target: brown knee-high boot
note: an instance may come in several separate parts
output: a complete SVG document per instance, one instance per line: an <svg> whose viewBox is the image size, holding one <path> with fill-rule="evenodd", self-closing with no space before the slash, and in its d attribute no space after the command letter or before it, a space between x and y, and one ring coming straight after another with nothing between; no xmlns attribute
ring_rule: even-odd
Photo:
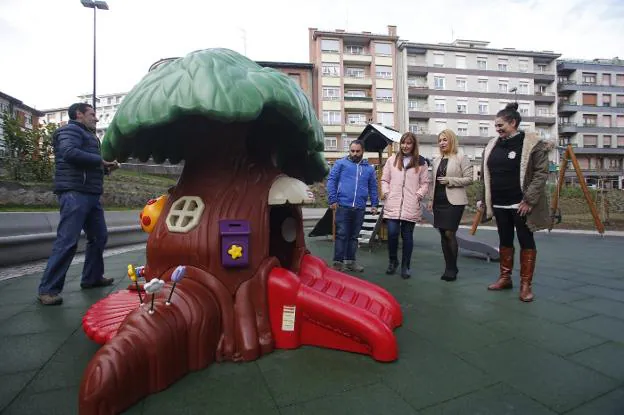
<svg viewBox="0 0 624 415"><path fill-rule="evenodd" d="M513 286L511 276L513 268L514 258L514 247L509 247L499 246L500 264L500 275L498 279L495 283L489 285L487 290L496 290L511 289Z"/></svg>
<svg viewBox="0 0 624 415"><path fill-rule="evenodd" d="M520 268L521 285L519 299L524 302L531 302L534 298L531 288L532 280L533 278L536 260L536 255L537 251L534 249L522 249L520 253L521 269Z"/></svg>

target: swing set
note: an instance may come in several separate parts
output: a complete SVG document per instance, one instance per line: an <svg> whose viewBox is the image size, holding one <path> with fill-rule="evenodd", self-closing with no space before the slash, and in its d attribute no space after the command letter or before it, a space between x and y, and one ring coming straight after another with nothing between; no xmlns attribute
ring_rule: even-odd
<svg viewBox="0 0 624 415"><path fill-rule="evenodd" d="M576 156L571 145L568 144L563 154L559 168L559 174L556 188L553 194L551 202L551 222L548 228L549 233L553 229L554 225L561 223L562 219L561 209L559 207L560 194L565 180L565 174L569 161L571 161L576 173L577 178L584 195L586 201L594 220L595 226L600 235L604 237L605 228L590 193ZM606 205L606 199L603 194L602 199L602 211L606 212L605 203Z"/></svg>

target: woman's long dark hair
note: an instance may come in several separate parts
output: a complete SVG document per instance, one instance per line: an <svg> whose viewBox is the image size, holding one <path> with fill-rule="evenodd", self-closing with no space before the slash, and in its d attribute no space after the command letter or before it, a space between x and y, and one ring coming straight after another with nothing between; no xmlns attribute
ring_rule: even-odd
<svg viewBox="0 0 624 415"><path fill-rule="evenodd" d="M407 139L411 139L414 144L411 155L413 157L407 167L407 168L418 167L419 157L419 147L417 138L415 134L411 132L407 132L402 135L400 140L400 144L403 144ZM396 156L395 163L395 167L399 169L399 170L403 170L404 165L403 160L403 153L399 147L399 151Z"/></svg>

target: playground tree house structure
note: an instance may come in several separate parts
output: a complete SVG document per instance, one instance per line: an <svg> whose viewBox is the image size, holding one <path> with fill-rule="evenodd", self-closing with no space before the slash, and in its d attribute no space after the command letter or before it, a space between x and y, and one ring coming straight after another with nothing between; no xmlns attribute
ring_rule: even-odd
<svg viewBox="0 0 624 415"><path fill-rule="evenodd" d="M137 295L121 290L95 304L86 314L82 324L90 338L104 344L87 366L80 389L80 414L119 413L148 394L162 390L190 371L203 368L214 361L250 361L277 348L292 348L307 344L369 354L381 362L397 359L397 346L392 330L403 322L399 305L384 289L328 268L325 262L309 254L305 245L300 204L308 197L305 184L321 180L327 173L323 152L323 131L304 92L284 74L261 66L227 49L208 49L163 64L145 76L126 97L107 132L102 145L104 159L124 161L129 157L175 163L185 160L182 175L167 199L147 242L147 263L142 273L148 281L156 277L168 283L157 297L153 315L138 305ZM186 277L177 284L169 305L164 305L173 271L180 265L185 266Z"/></svg>

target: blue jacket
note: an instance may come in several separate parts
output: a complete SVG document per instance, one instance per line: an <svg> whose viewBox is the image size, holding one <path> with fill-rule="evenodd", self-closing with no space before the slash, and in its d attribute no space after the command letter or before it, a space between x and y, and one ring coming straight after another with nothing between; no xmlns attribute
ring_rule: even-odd
<svg viewBox="0 0 624 415"><path fill-rule="evenodd" d="M374 168L368 164L367 160L361 160L358 164L351 161L348 156L347 157L337 160L330 172L327 182L328 204L336 203L340 206L345 207L353 207L361 209L365 209L367 200L370 196L372 206L377 208L378 204L377 182Z"/></svg>
<svg viewBox="0 0 624 415"><path fill-rule="evenodd" d="M98 138L82 124L71 119L68 124L56 130L53 136L53 143L55 158L55 193L60 193L66 191L75 191L94 194L101 194L103 190L103 179L104 171L102 165L102 158L100 154L100 143Z"/></svg>

